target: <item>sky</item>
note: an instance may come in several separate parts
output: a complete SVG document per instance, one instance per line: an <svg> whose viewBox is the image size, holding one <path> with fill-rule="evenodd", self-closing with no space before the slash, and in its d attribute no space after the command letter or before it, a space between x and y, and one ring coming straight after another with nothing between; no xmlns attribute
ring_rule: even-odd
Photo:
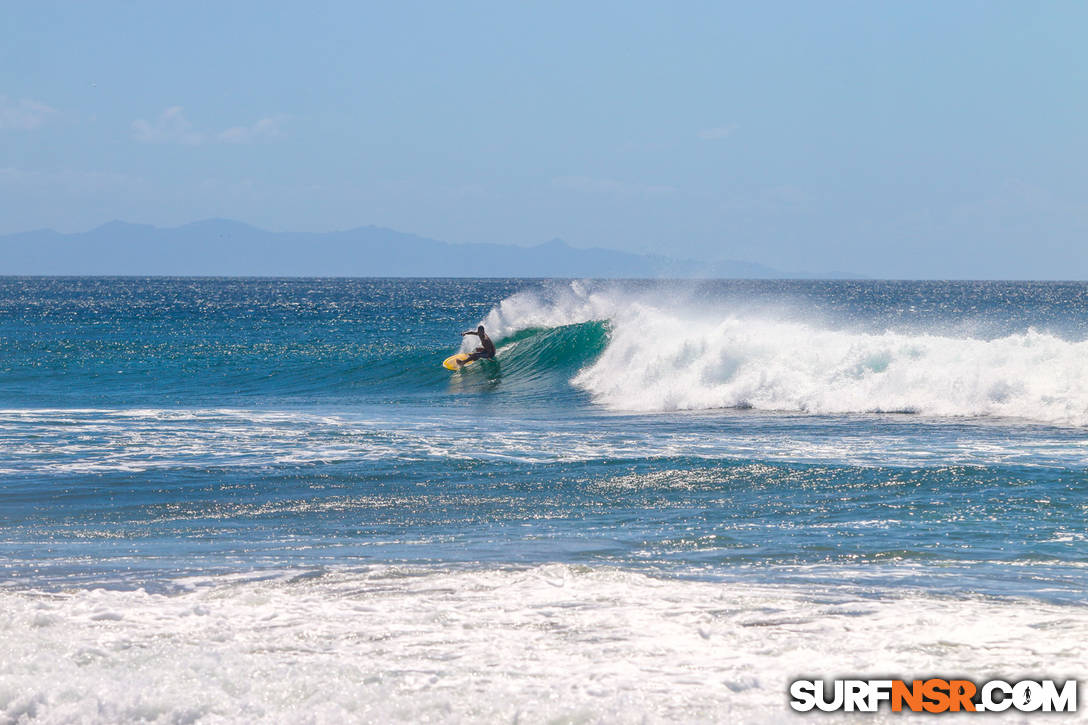
<svg viewBox="0 0 1088 725"><path fill-rule="evenodd" d="M558 237L572 244L707 260L739 259L790 271L843 271L879 277L1088 278L1088 4L1076 2L402 2L53 2L8 0L0 17L0 234L43 228L75 233L115 219L168 227L219 216L278 231L331 231L373 224L448 241L532 245Z"/></svg>

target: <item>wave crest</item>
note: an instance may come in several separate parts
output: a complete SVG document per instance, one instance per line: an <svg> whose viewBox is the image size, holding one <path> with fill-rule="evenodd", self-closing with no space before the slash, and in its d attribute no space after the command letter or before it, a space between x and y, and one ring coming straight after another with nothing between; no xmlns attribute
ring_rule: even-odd
<svg viewBox="0 0 1088 725"><path fill-rule="evenodd" d="M607 320L607 339L599 355L586 361L570 381L590 394L595 402L614 410L661 411L739 408L819 414L906 412L937 416L999 416L1070 425L1088 425L1088 341L1069 341L1053 334L1032 329L989 339L910 331L860 331L804 321L796 312L772 312L724 304L703 304L657 291L632 293L615 286L592 289L579 282L548 296L528 292L512 296L491 311L484 323L502 335L512 336L525 329Z"/></svg>

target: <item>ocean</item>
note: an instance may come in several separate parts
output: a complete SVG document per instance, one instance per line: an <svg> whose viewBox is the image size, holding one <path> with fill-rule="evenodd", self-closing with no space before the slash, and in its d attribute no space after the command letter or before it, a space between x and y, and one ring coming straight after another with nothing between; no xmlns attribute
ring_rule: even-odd
<svg viewBox="0 0 1088 725"><path fill-rule="evenodd" d="M447 722L774 722L789 718L788 684L799 677L1079 678L1088 668L1088 283L1007 282L8 278L0 286L0 723ZM498 356L452 374L440 366L477 324L485 324ZM887 710L866 721L903 719Z"/></svg>

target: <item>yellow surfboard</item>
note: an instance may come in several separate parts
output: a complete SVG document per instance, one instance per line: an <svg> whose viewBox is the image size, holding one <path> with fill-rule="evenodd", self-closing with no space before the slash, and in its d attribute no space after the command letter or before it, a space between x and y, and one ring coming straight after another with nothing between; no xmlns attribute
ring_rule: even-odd
<svg viewBox="0 0 1088 725"><path fill-rule="evenodd" d="M454 371L458 370L462 367L473 364L475 360L468 360L470 355L466 353L458 353L446 359L443 363L443 367L449 370ZM468 361L461 365L457 364L460 361Z"/></svg>

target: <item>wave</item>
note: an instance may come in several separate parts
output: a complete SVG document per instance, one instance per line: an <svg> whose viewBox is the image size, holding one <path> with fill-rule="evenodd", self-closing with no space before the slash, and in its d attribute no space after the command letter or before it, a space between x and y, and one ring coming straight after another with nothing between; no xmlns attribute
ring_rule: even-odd
<svg viewBox="0 0 1088 725"><path fill-rule="evenodd" d="M1088 622L1083 608L1004 598L874 594L874 586L859 587L655 577L611 567L575 567L551 564L535 567L300 569L177 580L168 594L137 590L70 588L56 593L0 588L0 634L5 640L5 681L0 693L0 721L53 723L426 721L463 722L662 722L781 721L786 710L781 686L800 672L925 672L938 657L947 672L1007 672L1010 651L1031 651L1057 675L1083 671L1086 659L1067 641L1084 635ZM898 722L898 714L885 711L872 722ZM957 647L946 641L955 629Z"/></svg>
<svg viewBox="0 0 1088 725"><path fill-rule="evenodd" d="M605 322L592 321L578 324L564 325L552 328L528 328L499 340L496 357L505 373L527 377L537 377L547 372L568 370L576 371L599 356L605 349L609 336L609 325Z"/></svg>
<svg viewBox="0 0 1088 725"><path fill-rule="evenodd" d="M483 321L489 330L521 347L548 340L547 328L569 330L563 335L588 335L579 325L591 324L601 346L596 356L594 344L578 348L565 363L583 362L568 380L602 406L619 411L667 411L736 408L820 414L871 413L913 413L931 416L1011 417L1064 425L1088 426L1088 341L1071 341L1053 333L1031 329L988 338L915 330L865 330L806 320L802 312L729 302L710 303L656 289L633 291L618 285L595 286L578 282L546 292L519 293L499 303ZM549 341L549 353L554 354L560 339ZM532 362L548 364L543 354Z"/></svg>
<svg viewBox="0 0 1088 725"><path fill-rule="evenodd" d="M586 422L579 416L480 420L474 407L469 409L430 410L425 419L386 411L319 411L240 409L0 409L0 479L23 478L39 496L42 475L64 487L67 476L208 471L251 471L256 475L317 465L344 466L347 472L360 465L377 475L381 465L432 465L445 473L463 463L481 461L566 467L673 462L667 479L685 481L684 470L704 469L708 461L731 461L730 465L757 467L743 474L750 479L779 465L810 464L838 467L906 467L932 469L955 479L958 468L987 469L1001 482L1016 478L1023 467L1081 469L1088 466L1088 451L1074 430L1048 429L995 436L990 426L950 426L943 434L931 430L923 447L911 426L887 427L881 435L828 435L825 426L794 427L788 419L776 425L752 426L744 416L723 420L713 415L685 421L683 426L633 426L622 420Z"/></svg>

